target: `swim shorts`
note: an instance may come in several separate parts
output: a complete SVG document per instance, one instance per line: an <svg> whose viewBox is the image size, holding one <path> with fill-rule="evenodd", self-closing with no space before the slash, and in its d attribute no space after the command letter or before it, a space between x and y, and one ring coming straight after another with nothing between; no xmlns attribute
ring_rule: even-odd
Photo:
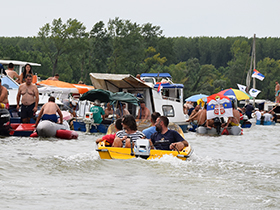
<svg viewBox="0 0 280 210"><path fill-rule="evenodd" d="M34 117L35 112L34 114L33 110L35 106L35 101L33 104L29 105L26 106L22 104L21 107L21 119L27 118L31 118Z"/></svg>
<svg viewBox="0 0 280 210"><path fill-rule="evenodd" d="M55 114L50 114L52 115L46 114L44 114L41 119L43 120L47 120L57 123L58 119L57 115Z"/></svg>

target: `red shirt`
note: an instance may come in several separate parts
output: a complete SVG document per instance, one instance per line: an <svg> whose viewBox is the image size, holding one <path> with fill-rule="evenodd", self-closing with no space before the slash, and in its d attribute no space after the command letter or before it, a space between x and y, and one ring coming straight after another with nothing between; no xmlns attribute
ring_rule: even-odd
<svg viewBox="0 0 280 210"><path fill-rule="evenodd" d="M102 139L105 140L112 145L114 141L116 134L108 134L104 136L103 135Z"/></svg>

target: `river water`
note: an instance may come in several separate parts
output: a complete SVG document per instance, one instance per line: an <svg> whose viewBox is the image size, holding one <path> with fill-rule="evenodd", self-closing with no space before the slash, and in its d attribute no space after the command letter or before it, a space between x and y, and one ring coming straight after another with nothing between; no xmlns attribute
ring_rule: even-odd
<svg viewBox="0 0 280 210"><path fill-rule="evenodd" d="M80 133L78 140L60 140L53 138L29 138L9 137L0 139L0 183L1 187L0 196L0 209L57 209L61 210L78 209L280 209L280 140L278 136L280 125L274 126L255 126L249 129L244 129L243 136L228 136L216 137L200 136L194 133L186 133L185 137L194 148L194 153L188 161L184 161L168 156L161 159L147 161L142 159L128 160L101 160L95 149L95 141L99 134L87 135Z"/></svg>

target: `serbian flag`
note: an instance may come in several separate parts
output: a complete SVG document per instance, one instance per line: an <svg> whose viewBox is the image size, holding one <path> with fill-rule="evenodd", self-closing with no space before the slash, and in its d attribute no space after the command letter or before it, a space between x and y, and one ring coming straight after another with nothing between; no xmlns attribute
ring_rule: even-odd
<svg viewBox="0 0 280 210"><path fill-rule="evenodd" d="M256 78L262 81L265 77L265 76L255 69L253 71L252 77Z"/></svg>
<svg viewBox="0 0 280 210"><path fill-rule="evenodd" d="M231 101L228 97L223 95L219 93L215 94L214 94L208 97L207 98L207 119L212 119L216 117L233 117L232 105Z"/></svg>
<svg viewBox="0 0 280 210"><path fill-rule="evenodd" d="M162 84L161 81L158 85L158 87L157 92L160 93L162 88Z"/></svg>

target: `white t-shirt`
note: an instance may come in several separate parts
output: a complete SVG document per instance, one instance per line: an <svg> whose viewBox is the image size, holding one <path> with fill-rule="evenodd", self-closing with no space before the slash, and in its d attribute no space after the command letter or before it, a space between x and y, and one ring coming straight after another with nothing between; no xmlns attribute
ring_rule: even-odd
<svg viewBox="0 0 280 210"><path fill-rule="evenodd" d="M261 118L261 112L259 111L255 111L256 120L260 120Z"/></svg>
<svg viewBox="0 0 280 210"><path fill-rule="evenodd" d="M273 117L270 113L266 113L262 116L264 116L264 121L272 121Z"/></svg>

